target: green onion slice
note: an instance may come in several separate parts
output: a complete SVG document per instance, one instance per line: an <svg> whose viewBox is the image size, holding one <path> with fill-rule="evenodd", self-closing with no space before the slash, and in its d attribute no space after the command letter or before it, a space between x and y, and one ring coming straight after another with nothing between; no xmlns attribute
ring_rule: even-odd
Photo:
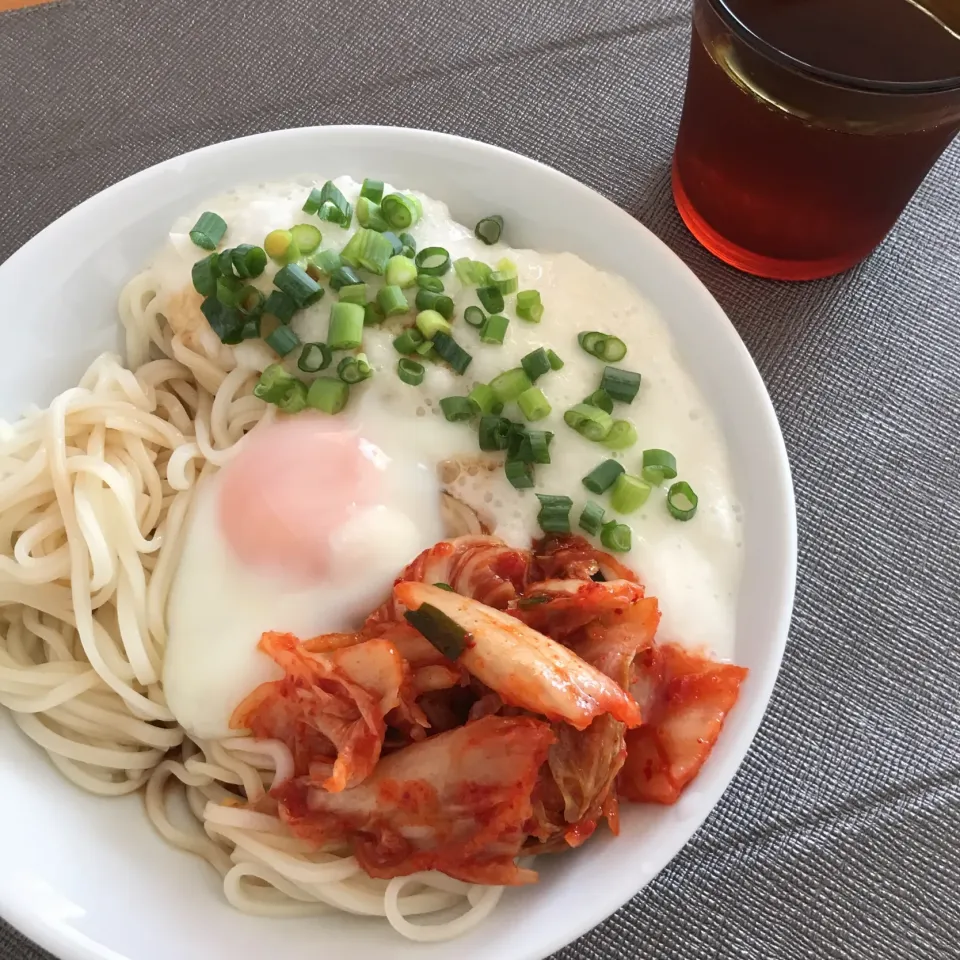
<svg viewBox="0 0 960 960"><path fill-rule="evenodd" d="M541 529L546 533L569 533L571 529L569 515L573 502L569 496L538 494L536 495L540 503L540 508L537 519Z"/></svg>
<svg viewBox="0 0 960 960"><path fill-rule="evenodd" d="M230 258L234 273L241 279L255 278L262 274L267 262L267 256L264 250L260 247L248 244L242 244L230 250ZM226 251L220 255L225 256Z"/></svg>
<svg viewBox="0 0 960 960"><path fill-rule="evenodd" d="M383 196L380 205L381 213L384 219L393 230L405 230L417 222L422 214L422 207L418 199L412 196L396 193Z"/></svg>
<svg viewBox="0 0 960 960"><path fill-rule="evenodd" d="M449 253L445 248L438 246L432 246L423 249L415 255L415 260L419 273L428 276L442 276L448 272L451 263Z"/></svg>
<svg viewBox="0 0 960 960"><path fill-rule="evenodd" d="M205 211L200 217L189 234L191 240L195 245L207 250L215 250L222 239L227 229L227 225L224 219L212 211Z"/></svg>
<svg viewBox="0 0 960 960"><path fill-rule="evenodd" d="M300 251L294 239L293 231L285 229L276 229L267 234L263 242L263 248L270 259L280 263L286 263L297 260L300 255Z"/></svg>
<svg viewBox="0 0 960 960"><path fill-rule="evenodd" d="M405 330L393 340L393 345L398 352L402 354L412 354L416 352L418 347L424 343L425 339L422 333L417 328L410 328Z"/></svg>
<svg viewBox="0 0 960 960"><path fill-rule="evenodd" d="M497 288L493 285L477 288L477 296L481 303L488 313L494 314L499 313L504 309L504 297Z"/></svg>
<svg viewBox="0 0 960 960"><path fill-rule="evenodd" d="M394 255L387 262L385 273L385 280L387 284L405 289L412 287L417 283L417 269L413 260L407 256L399 255Z"/></svg>
<svg viewBox="0 0 960 960"><path fill-rule="evenodd" d="M308 388L304 383L298 380L294 380L289 391L277 404L278 408L283 412L290 414L295 414L300 412L306 407L307 403Z"/></svg>
<svg viewBox="0 0 960 960"><path fill-rule="evenodd" d="M358 274L348 265L339 265L330 275L330 286L332 290L337 291L344 286L354 285L362 282Z"/></svg>
<svg viewBox="0 0 960 960"><path fill-rule="evenodd" d="M409 232L403 232L398 235L402 245L401 255L412 259L416 252L417 246L415 238Z"/></svg>
<svg viewBox="0 0 960 960"><path fill-rule="evenodd" d="M510 420L496 415L483 415L480 420L478 432L478 438L480 449L488 452L506 450L513 430L513 426Z"/></svg>
<svg viewBox="0 0 960 960"><path fill-rule="evenodd" d="M317 227L311 224L297 224L291 228L290 232L295 245L303 256L308 256L314 253L319 247L322 241L322 233Z"/></svg>
<svg viewBox="0 0 960 960"><path fill-rule="evenodd" d="M607 413L612 414L614 404L612 399L602 388L595 391L583 400L584 403L597 407Z"/></svg>
<svg viewBox="0 0 960 960"><path fill-rule="evenodd" d="M629 526L615 521L611 521L603 524L600 537L602 545L612 552L626 552L631 549L632 541L632 532Z"/></svg>
<svg viewBox="0 0 960 960"><path fill-rule="evenodd" d="M532 464L519 460L507 460L505 464L505 471L508 481L517 489L524 489L534 487L534 468Z"/></svg>
<svg viewBox="0 0 960 960"><path fill-rule="evenodd" d="M364 305L364 326L373 326L381 324L385 318L385 313L378 301L372 301Z"/></svg>
<svg viewBox="0 0 960 960"><path fill-rule="evenodd" d="M547 351L542 347L524 356L521 361L521 365L526 372L531 381L535 382L539 377L551 371L552 369Z"/></svg>
<svg viewBox="0 0 960 960"><path fill-rule="evenodd" d="M586 403L576 405L565 412L564 419L567 425L590 441L602 441L608 435L613 424L612 417L602 409Z"/></svg>
<svg viewBox="0 0 960 960"><path fill-rule="evenodd" d="M533 323L539 323L542 318L544 310L539 292L535 290L519 291L516 298L516 308L517 314L520 318Z"/></svg>
<svg viewBox="0 0 960 960"><path fill-rule="evenodd" d="M454 308L454 301L448 296L442 293L438 293L425 289L419 289L415 299L415 304L418 310L433 310L440 314L444 319L449 320L453 316Z"/></svg>
<svg viewBox="0 0 960 960"><path fill-rule="evenodd" d="M424 379L425 371L423 364L405 357L401 357L398 361L397 370L398 376L400 380L409 385L416 386L420 385Z"/></svg>
<svg viewBox="0 0 960 960"><path fill-rule="evenodd" d="M218 255L214 252L192 264L192 280L195 290L204 297L215 295L219 273L217 265Z"/></svg>
<svg viewBox="0 0 960 960"><path fill-rule="evenodd" d="M490 385L501 402L506 403L516 400L521 394L532 387L532 383L522 367L518 367L507 370L490 381Z"/></svg>
<svg viewBox="0 0 960 960"><path fill-rule="evenodd" d="M515 264L507 258L503 258L498 262L497 267L491 274L491 284L497 288L501 294L508 294L515 293L518 288L518 279L517 268Z"/></svg>
<svg viewBox="0 0 960 960"><path fill-rule="evenodd" d="M438 355L450 365L457 374L462 375L472 362L472 356L461 347L452 336L444 332L438 332L432 337L432 342Z"/></svg>
<svg viewBox="0 0 960 960"><path fill-rule="evenodd" d="M416 325L426 340L433 340L437 334L441 333L445 334L449 334L451 330L451 325L447 319L438 311L431 309L425 309L418 313L416 319Z"/></svg>
<svg viewBox="0 0 960 960"><path fill-rule="evenodd" d="M324 289L314 280L297 264L287 264L278 271L274 278L274 283L277 288L290 297L299 308L304 308L319 300L324 294Z"/></svg>
<svg viewBox="0 0 960 960"><path fill-rule="evenodd" d="M300 340L296 333L288 326L279 325L264 338L267 344L273 348L280 357L285 357L300 345Z"/></svg>
<svg viewBox="0 0 960 960"><path fill-rule="evenodd" d="M345 302L337 302L331 308L327 343L331 351L350 350L360 347L362 343L364 320L364 308L357 304Z"/></svg>
<svg viewBox="0 0 960 960"><path fill-rule="evenodd" d="M479 407L470 397L452 396L440 399L440 407L446 419L451 422L460 422L472 420L479 413Z"/></svg>
<svg viewBox="0 0 960 960"><path fill-rule="evenodd" d="M534 386L519 395L517 402L525 418L529 421L537 421L549 415L552 409L546 397L538 387Z"/></svg>
<svg viewBox="0 0 960 960"><path fill-rule="evenodd" d="M551 349L547 349L547 353L552 370L556 371L562 369L564 365L564 361Z"/></svg>
<svg viewBox="0 0 960 960"><path fill-rule="evenodd" d="M590 492L598 495L603 493L613 486L618 477L625 472L623 465L614 459L607 459L601 463L582 479L583 486Z"/></svg>
<svg viewBox="0 0 960 960"><path fill-rule="evenodd" d="M316 342L305 343L302 349L298 361L298 368L302 371L308 373L317 373L329 366L332 361L332 354L326 343Z"/></svg>
<svg viewBox="0 0 960 960"><path fill-rule="evenodd" d="M369 178L365 178L361 187L360 196L369 200L378 205L382 199L384 191L384 182Z"/></svg>
<svg viewBox="0 0 960 960"><path fill-rule="evenodd" d="M352 206L332 181L326 181L321 189L314 188L311 192L303 206L303 212L317 215L319 219L337 224L345 228L349 227L352 217Z"/></svg>
<svg viewBox="0 0 960 960"><path fill-rule="evenodd" d="M494 392L488 384L479 383L469 392L468 397L473 403L481 414L485 415L494 413L499 403Z"/></svg>
<svg viewBox="0 0 960 960"><path fill-rule="evenodd" d="M501 236L504 224L503 217L499 215L493 215L483 218L475 225L475 236L484 243L488 245L492 245L498 242Z"/></svg>
<svg viewBox="0 0 960 960"><path fill-rule="evenodd" d="M612 425L610 431L602 441L603 445L612 450L618 451L627 449L637 442L637 432L633 424L625 420L615 420Z"/></svg>
<svg viewBox="0 0 960 960"><path fill-rule="evenodd" d="M405 295L399 285L387 284L377 292L377 302L385 317L401 315L409 312L410 308Z"/></svg>
<svg viewBox="0 0 960 960"><path fill-rule="evenodd" d="M644 480L629 474L623 473L617 477L611 492L611 505L616 512L624 514L633 512L645 503L649 496L652 488L650 484Z"/></svg>
<svg viewBox="0 0 960 960"><path fill-rule="evenodd" d="M361 353L354 356L345 356L338 362L337 373L339 379L348 384L358 383L372 376L373 371L365 355Z"/></svg>
<svg viewBox="0 0 960 960"><path fill-rule="evenodd" d="M669 488L666 502L668 510L675 519L682 521L688 521L696 514L698 506L698 497L687 481L678 481Z"/></svg>
<svg viewBox="0 0 960 960"><path fill-rule="evenodd" d="M548 464L552 461L548 450L554 436L551 431L531 430L525 430L519 434L515 430L511 441L518 439L515 450L508 448L511 459L519 459L529 463Z"/></svg>
<svg viewBox="0 0 960 960"><path fill-rule="evenodd" d="M393 244L380 233L372 229L362 227L355 232L341 252L341 259L350 266L365 269L377 275L383 275L390 258L394 255Z"/></svg>
<svg viewBox="0 0 960 960"><path fill-rule="evenodd" d="M244 338L243 333L244 319L236 308L228 306L220 302L215 295L205 298L201 305L201 310L211 327L224 344L237 344Z"/></svg>
<svg viewBox="0 0 960 960"><path fill-rule="evenodd" d="M626 356L627 350L626 346L620 338L595 331L590 331L578 334L578 342L585 351L595 357L610 363L618 362Z"/></svg>
<svg viewBox="0 0 960 960"><path fill-rule="evenodd" d="M296 389L291 385L299 381L278 362L267 366L262 372L253 392L256 397L274 405L279 405L291 390Z"/></svg>
<svg viewBox="0 0 960 960"><path fill-rule="evenodd" d="M490 344L503 344L509 324L508 318L502 315L491 315L485 319L480 331L480 338L482 342Z"/></svg>
<svg viewBox="0 0 960 960"><path fill-rule="evenodd" d="M416 284L419 289L435 293L443 293L444 289L443 281L439 277L423 274L419 274L416 279Z"/></svg>
<svg viewBox="0 0 960 960"><path fill-rule="evenodd" d="M367 301L367 286L364 282L358 284L346 285L340 288L338 294L340 302L347 302L361 305L365 305Z"/></svg>
<svg viewBox="0 0 960 960"><path fill-rule="evenodd" d="M382 233L388 230L388 225L382 215L379 205L370 199L361 196L358 200L356 206L356 214L357 220L361 227L371 229L378 233Z"/></svg>
<svg viewBox="0 0 960 960"><path fill-rule="evenodd" d="M307 397L307 406L329 414L337 414L344 408L349 397L349 386L341 380L330 377L320 377L313 381L308 390Z"/></svg>
<svg viewBox="0 0 960 960"><path fill-rule="evenodd" d="M668 451L660 449L649 449L643 451L642 460L642 476L649 482L658 486L662 484L664 480L671 480L677 477L676 458Z"/></svg>
<svg viewBox="0 0 960 960"><path fill-rule="evenodd" d="M342 264L340 255L336 250L330 249L316 253L309 262L309 266L315 266L320 273L327 276L332 275Z"/></svg>
<svg viewBox="0 0 960 960"><path fill-rule="evenodd" d="M641 374L631 371L624 370L610 366L605 366L603 373L600 386L614 401L630 403L635 399L641 384Z"/></svg>
<svg viewBox="0 0 960 960"><path fill-rule="evenodd" d="M475 306L471 306L466 308L463 315L463 319L470 325L476 328L482 328L486 320L486 316L480 308Z"/></svg>
<svg viewBox="0 0 960 960"><path fill-rule="evenodd" d="M605 509L594 501L590 500L585 505L581 513L579 520L579 527L584 530L590 535L595 536L600 532L605 513Z"/></svg>
<svg viewBox="0 0 960 960"><path fill-rule="evenodd" d="M403 617L444 656L451 660L455 660L461 655L469 640L469 633L461 627L445 613L430 604L424 603L416 610L406 610Z"/></svg>
<svg viewBox="0 0 960 960"><path fill-rule="evenodd" d="M464 257L456 260L453 265L457 276L464 285L484 286L489 284L492 271L490 267L483 262Z"/></svg>

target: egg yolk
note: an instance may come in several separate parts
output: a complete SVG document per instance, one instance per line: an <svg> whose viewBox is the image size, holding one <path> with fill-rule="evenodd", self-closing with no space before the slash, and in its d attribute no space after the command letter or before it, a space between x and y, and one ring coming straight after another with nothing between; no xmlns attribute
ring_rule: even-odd
<svg viewBox="0 0 960 960"><path fill-rule="evenodd" d="M379 470L364 452L364 446L356 432L333 418L300 414L297 418L274 423L254 431L236 457L220 471L219 524L225 539L240 562L249 567L268 568L300 581L323 579L330 567L330 537L351 515L375 501L379 487Z"/></svg>

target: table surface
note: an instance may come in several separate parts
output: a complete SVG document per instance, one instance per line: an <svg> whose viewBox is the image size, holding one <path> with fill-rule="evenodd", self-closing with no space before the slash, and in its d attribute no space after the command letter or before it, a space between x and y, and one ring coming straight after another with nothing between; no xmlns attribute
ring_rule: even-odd
<svg viewBox="0 0 960 960"><path fill-rule="evenodd" d="M800 523L800 573L793 629L773 702L747 760L714 814L660 878L600 927L556 955L559 960L618 957L648 960L960 957L960 550L960 140L947 151L890 237L866 263L842 277L800 285L763 281L735 273L696 245L672 206L667 172L681 105L689 32L689 3L678 0L456 0L448 6L370 2L362 10L306 0L237 0L227 5L200 0L67 0L0 14L0 261L75 203L152 163L209 143L269 129L317 124L370 123L425 127L485 140L533 157L574 176L638 217L688 263L727 311L761 370L779 415L794 472ZM46 955L0 922L0 957L36 960Z"/></svg>

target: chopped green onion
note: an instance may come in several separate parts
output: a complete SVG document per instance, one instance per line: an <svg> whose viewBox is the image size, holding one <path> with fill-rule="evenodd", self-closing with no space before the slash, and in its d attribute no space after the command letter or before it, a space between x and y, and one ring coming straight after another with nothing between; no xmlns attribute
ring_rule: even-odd
<svg viewBox="0 0 960 960"><path fill-rule="evenodd" d="M538 515L538 524L544 533L569 533L571 528L569 519L569 515L573 502L570 497L559 495L536 494L540 504L540 509Z"/></svg>
<svg viewBox="0 0 960 960"><path fill-rule="evenodd" d="M263 313L273 317L283 324L289 323L297 309L296 302L287 294L279 290L272 290L266 300L264 306Z"/></svg>
<svg viewBox="0 0 960 960"><path fill-rule="evenodd" d="M368 198L362 196L357 200L356 211L357 220L361 227L368 228L380 233L387 231L389 226L383 217L379 205Z"/></svg>
<svg viewBox="0 0 960 960"><path fill-rule="evenodd" d="M402 255L411 259L414 257L417 248L416 239L409 233L403 232L399 234L399 239L403 245L401 251Z"/></svg>
<svg viewBox="0 0 960 960"><path fill-rule="evenodd" d="M207 210L201 215L193 228L189 233L190 238L195 245L207 250L215 250L226 232L227 224L218 214Z"/></svg>
<svg viewBox="0 0 960 960"><path fill-rule="evenodd" d="M503 227L503 218L499 215L494 215L480 219L475 227L475 236L484 243L488 245L492 245L499 241Z"/></svg>
<svg viewBox="0 0 960 960"><path fill-rule="evenodd" d="M516 400L521 394L532 387L532 383L522 367L518 367L507 370L500 374L491 381L490 385L501 402L506 403Z"/></svg>
<svg viewBox="0 0 960 960"><path fill-rule="evenodd" d="M497 288L501 294L507 294L516 293L518 286L517 266L507 258L502 258L497 265L497 269L492 272L491 277L491 284Z"/></svg>
<svg viewBox="0 0 960 960"><path fill-rule="evenodd" d="M627 350L626 346L621 339L595 331L591 331L578 334L578 340L582 348L588 353L597 358L610 363L618 362L626 356Z"/></svg>
<svg viewBox="0 0 960 960"><path fill-rule="evenodd" d="M637 443L637 433L633 424L625 420L614 420L609 432L602 442L609 449L618 451L627 449Z"/></svg>
<svg viewBox="0 0 960 960"><path fill-rule="evenodd" d="M242 287L240 280L233 277L219 277L216 281L216 297L219 302L227 307L234 307L238 304Z"/></svg>
<svg viewBox="0 0 960 960"><path fill-rule="evenodd" d="M305 343L298 360L298 368L302 371L308 373L317 373L329 366L332 361L332 354L329 348L325 343L317 342Z"/></svg>
<svg viewBox="0 0 960 960"><path fill-rule="evenodd" d="M229 255L233 271L238 278L245 279L255 278L262 274L267 262L267 256L264 250L260 247L248 244L241 244L229 251ZM227 250L220 254L221 262L223 257L227 255Z"/></svg>
<svg viewBox="0 0 960 960"><path fill-rule="evenodd" d="M552 408L544 394L539 388L534 386L519 395L517 402L525 418L529 421L536 421L548 416Z"/></svg>
<svg viewBox="0 0 960 960"><path fill-rule="evenodd" d="M314 253L319 247L322 241L322 233L317 227L311 224L299 224L292 227L290 231L293 242L303 256L308 256Z"/></svg>
<svg viewBox="0 0 960 960"><path fill-rule="evenodd" d="M531 381L534 382L541 376L551 371L550 361L546 350L541 347L524 356L521 361L521 365L526 372Z"/></svg>
<svg viewBox="0 0 960 960"><path fill-rule="evenodd" d="M541 321L544 310L539 292L535 290L517 292L516 303L516 310L519 317L529 322L538 323Z"/></svg>
<svg viewBox="0 0 960 960"><path fill-rule="evenodd" d="M432 585L449 592L455 592L452 587L448 584L444 582L437 582Z"/></svg>
<svg viewBox="0 0 960 960"><path fill-rule="evenodd" d="M365 178L361 187L360 196L369 200L378 205L382 199L384 191L384 182L369 178Z"/></svg>
<svg viewBox="0 0 960 960"><path fill-rule="evenodd" d="M344 286L353 285L362 282L358 274L348 265L340 265L330 275L330 286L332 290L337 291Z"/></svg>
<svg viewBox="0 0 960 960"><path fill-rule="evenodd" d="M437 311L429 308L418 313L416 319L416 326L427 340L433 340L436 334L440 333L449 334L451 330L451 325L448 320Z"/></svg>
<svg viewBox="0 0 960 960"><path fill-rule="evenodd" d="M224 344L237 344L244 338L243 333L244 319L236 308L227 306L220 302L214 295L206 298L201 305L201 310L213 330Z"/></svg>
<svg viewBox="0 0 960 960"><path fill-rule="evenodd" d="M470 325L477 328L482 328L486 320L486 316L480 308L475 306L471 306L466 308L463 315L463 319Z"/></svg>
<svg viewBox="0 0 960 960"><path fill-rule="evenodd" d="M306 402L308 391L307 385L301 381L295 379L286 395L277 403L278 408L283 412L290 414L295 414L301 412L306 406Z"/></svg>
<svg viewBox="0 0 960 960"><path fill-rule="evenodd" d="M562 369L564 365L564 361L551 349L547 349L547 353L552 370L556 371Z"/></svg>
<svg viewBox="0 0 960 960"><path fill-rule="evenodd" d="M287 264L278 271L274 278L275 286L290 297L296 304L298 308L303 308L319 300L324 294L324 289L314 280L297 264Z"/></svg>
<svg viewBox="0 0 960 960"><path fill-rule="evenodd" d="M338 302L332 305L329 320L329 329L327 341L329 347L332 351L349 350L360 347L362 343L364 320L364 309L357 304L345 302Z"/></svg>
<svg viewBox="0 0 960 960"><path fill-rule="evenodd" d="M399 379L409 385L416 386L420 385L424 379L425 369L422 363L408 359L406 357L402 357L398 360L397 371Z"/></svg>
<svg viewBox="0 0 960 960"><path fill-rule="evenodd" d="M632 532L629 526L615 521L611 521L603 524L600 537L602 545L609 550L616 552L626 552L631 549L632 541Z"/></svg>
<svg viewBox="0 0 960 960"><path fill-rule="evenodd" d="M337 375L344 383L351 384L357 383L372 376L373 371L365 355L361 353L354 356L345 356L339 362L337 368Z"/></svg>
<svg viewBox="0 0 960 960"><path fill-rule="evenodd" d="M384 230L381 235L390 242L393 256L403 255L404 244L396 234L389 230Z"/></svg>
<svg viewBox="0 0 960 960"><path fill-rule="evenodd" d="M448 296L441 293L437 293L424 289L419 289L415 299L416 307L420 310L433 310L440 314L444 319L448 320L452 317L454 310L454 301Z"/></svg>
<svg viewBox="0 0 960 960"><path fill-rule="evenodd" d="M361 305L365 305L367 301L367 287L366 283L361 283L342 286L338 292L338 297L341 302L347 302Z"/></svg>
<svg viewBox="0 0 960 960"><path fill-rule="evenodd" d="M443 281L439 277L423 274L417 275L416 284L419 289L435 293L443 293L444 289Z"/></svg>
<svg viewBox="0 0 960 960"><path fill-rule="evenodd" d="M502 295L496 286L485 286L477 288L477 296L481 303L488 313L494 314L499 313L504 309L504 300Z"/></svg>
<svg viewBox="0 0 960 960"><path fill-rule="evenodd" d="M432 341L428 340L424 340L416 349L416 353L421 356L428 359L435 359L435 353Z"/></svg>
<svg viewBox="0 0 960 960"><path fill-rule="evenodd" d="M600 387L615 401L626 403L631 403L635 398L639 390L641 382L641 374L609 366L605 366L603 373Z"/></svg>
<svg viewBox="0 0 960 960"><path fill-rule="evenodd" d="M625 472L621 463L612 459L607 459L601 463L582 479L583 486L590 492L598 495L603 493L613 486L618 477Z"/></svg>
<svg viewBox="0 0 960 960"><path fill-rule="evenodd" d="M447 421L454 422L461 422L473 419L479 411L478 405L469 397L452 396L440 399L440 407Z"/></svg>
<svg viewBox="0 0 960 960"><path fill-rule="evenodd" d="M265 299L261 291L252 285L248 284L242 287L237 301L236 305L241 314L246 318L256 318L260 316L262 312Z"/></svg>
<svg viewBox="0 0 960 960"><path fill-rule="evenodd" d="M352 207L341 192L332 181L327 181L320 190L314 188L311 192L303 206L303 212L310 214L315 214L322 220L335 223L345 228L349 227L352 217Z"/></svg>
<svg viewBox="0 0 960 960"><path fill-rule="evenodd" d="M605 513L605 509L590 499L585 505L581 513L579 520L579 527L592 536L596 536L600 531Z"/></svg>
<svg viewBox="0 0 960 960"><path fill-rule="evenodd" d="M438 246L432 246L423 249L415 255L415 260L419 273L428 276L444 276L450 268L450 258L449 253L445 248Z"/></svg>
<svg viewBox="0 0 960 960"><path fill-rule="evenodd" d="M383 196L380 204L381 212L388 225L395 230L404 230L417 222L422 214L422 207L419 201L413 196L396 193Z"/></svg>
<svg viewBox="0 0 960 960"><path fill-rule="evenodd" d="M349 386L341 380L330 377L320 377L313 381L308 390L307 397L307 406L329 414L337 414L344 408L349 397Z"/></svg>
<svg viewBox="0 0 960 960"><path fill-rule="evenodd" d="M213 295L216 290L216 285L219 274L217 265L218 257L217 253L212 253L194 263L192 269L192 280L195 290L204 297Z"/></svg>
<svg viewBox="0 0 960 960"><path fill-rule="evenodd" d="M355 268L363 268L377 275L382 275L385 271L388 262L393 255L393 246L382 234L374 230L366 228L360 228L353 235L341 252L341 259L349 265Z"/></svg>
<svg viewBox="0 0 960 960"><path fill-rule="evenodd" d="M497 408L502 409L502 404L498 401L495 393L491 387L487 384L479 383L470 391L468 397L476 405L481 414L486 415L499 412Z"/></svg>
<svg viewBox="0 0 960 960"><path fill-rule="evenodd" d="M264 338L267 344L273 348L280 357L285 357L300 345L300 340L296 333L288 326L279 325Z"/></svg>
<svg viewBox="0 0 960 960"><path fill-rule="evenodd" d="M263 248L269 257L279 263L286 263L298 259L300 252L296 244L291 230L283 229L276 229L267 234L263 242Z"/></svg>
<svg viewBox="0 0 960 960"><path fill-rule="evenodd" d="M418 609L404 611L404 618L444 656L451 660L456 660L462 653L468 643L469 634L445 613L430 604L422 603Z"/></svg>
<svg viewBox="0 0 960 960"><path fill-rule="evenodd" d="M450 365L457 374L462 375L472 362L472 356L459 345L453 337L442 331L433 336L432 341L437 354Z"/></svg>
<svg viewBox="0 0 960 960"><path fill-rule="evenodd" d="M507 460L505 464L505 471L508 481L517 489L524 489L534 487L534 468L532 464L519 460Z"/></svg>
<svg viewBox="0 0 960 960"><path fill-rule="evenodd" d="M554 436L551 431L525 430L519 436L519 440L515 450L510 451L510 459L519 459L529 463L548 464L552 461L548 450ZM513 439L517 437L516 430Z"/></svg>
<svg viewBox="0 0 960 960"><path fill-rule="evenodd" d="M480 420L478 432L479 448L484 451L498 451L507 449L513 429L511 421L496 415L483 415Z"/></svg>
<svg viewBox="0 0 960 960"><path fill-rule="evenodd" d="M415 285L417 281L417 270L414 261L407 256L395 255L388 260L385 272L386 284L406 289Z"/></svg>
<svg viewBox="0 0 960 960"><path fill-rule="evenodd" d="M539 596L522 597L517 601L519 608L526 608L549 602L551 598L545 595Z"/></svg>
<svg viewBox="0 0 960 960"><path fill-rule="evenodd" d="M612 414L614 404L612 398L603 389L599 389L585 398L583 402L592 406L597 407L607 413Z"/></svg>
<svg viewBox="0 0 960 960"><path fill-rule="evenodd" d="M664 480L671 480L677 477L676 459L670 452L660 449L649 449L643 451L642 460L642 476L649 482L657 486L661 485Z"/></svg>
<svg viewBox="0 0 960 960"><path fill-rule="evenodd" d="M487 317L480 331L480 338L482 342L492 344L503 344L509 322L508 318L502 315L492 315Z"/></svg>
<svg viewBox="0 0 960 960"><path fill-rule="evenodd" d="M632 475L624 473L619 475L611 491L611 505L615 511L624 514L633 512L645 503L651 492L651 485L644 480Z"/></svg>
<svg viewBox="0 0 960 960"><path fill-rule="evenodd" d="M385 317L384 311L377 301L372 301L364 305L364 326L370 326L379 325L384 321Z"/></svg>
<svg viewBox="0 0 960 960"><path fill-rule="evenodd" d="M379 290L377 296L377 302L384 316L395 316L408 313L410 309L407 299L399 285L388 284Z"/></svg>
<svg viewBox="0 0 960 960"><path fill-rule="evenodd" d="M418 347L423 344L425 339L422 333L417 328L411 328L404 331L393 340L393 345L398 352L402 354L411 354L415 353Z"/></svg>
<svg viewBox="0 0 960 960"><path fill-rule="evenodd" d="M272 404L279 405L292 389L296 388L292 386L299 381L279 363L269 365L263 370L253 391L254 395L260 399Z"/></svg>
<svg viewBox="0 0 960 960"><path fill-rule="evenodd" d="M342 264L339 252L331 249L316 253L310 260L308 264L316 267L322 275L331 276Z"/></svg>
<svg viewBox="0 0 960 960"><path fill-rule="evenodd" d="M565 412L564 419L566 424L590 441L602 441L611 430L613 421L611 416L601 409L586 403L576 405Z"/></svg>
<svg viewBox="0 0 960 960"><path fill-rule="evenodd" d="M453 265L457 276L464 285L480 286L489 284L492 271L488 265L483 262L464 257L456 260Z"/></svg>
<svg viewBox="0 0 960 960"><path fill-rule="evenodd" d="M688 521L696 514L698 505L698 497L687 481L680 481L675 483L669 488L666 502L668 510L675 519L682 521Z"/></svg>

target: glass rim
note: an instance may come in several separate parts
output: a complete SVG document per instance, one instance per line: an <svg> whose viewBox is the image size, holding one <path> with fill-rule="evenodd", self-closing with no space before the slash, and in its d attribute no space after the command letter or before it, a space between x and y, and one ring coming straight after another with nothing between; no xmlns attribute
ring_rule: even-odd
<svg viewBox="0 0 960 960"><path fill-rule="evenodd" d="M706 0L736 36L758 53L776 63L815 79L828 82L832 85L862 92L905 95L933 94L960 91L960 75L931 81L899 81L871 80L818 67L785 52L775 45L765 40L751 28L731 9L727 0Z"/></svg>

